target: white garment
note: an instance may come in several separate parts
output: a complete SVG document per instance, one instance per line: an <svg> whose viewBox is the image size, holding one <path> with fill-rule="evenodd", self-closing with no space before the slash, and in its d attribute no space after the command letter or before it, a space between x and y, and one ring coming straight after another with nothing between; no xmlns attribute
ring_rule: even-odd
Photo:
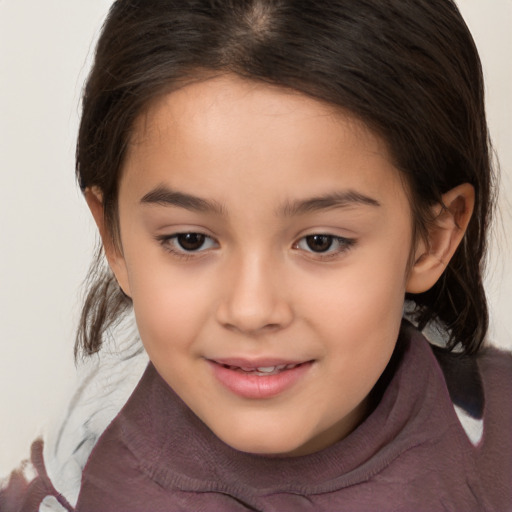
<svg viewBox="0 0 512 512"><path fill-rule="evenodd" d="M44 448L43 455L47 472L56 490L65 497L72 506L76 505L80 488L82 472L92 450L98 439L126 402L139 381L148 363L148 357L143 348L138 336L133 319L129 317L111 336L102 348L101 353L88 358L79 368L77 389L73 396L65 413L44 437ZM58 509L45 508L44 511L62 510L61 505L57 503ZM114 336L118 340L113 342Z"/></svg>

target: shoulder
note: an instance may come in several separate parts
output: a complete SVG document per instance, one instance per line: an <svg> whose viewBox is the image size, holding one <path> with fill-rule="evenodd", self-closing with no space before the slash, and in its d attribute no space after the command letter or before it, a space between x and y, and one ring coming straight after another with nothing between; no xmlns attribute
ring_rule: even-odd
<svg viewBox="0 0 512 512"><path fill-rule="evenodd" d="M511 380L512 374L512 352L498 349L494 347L486 347L476 356L480 368L487 381L498 381L503 384L505 384L509 392L512 390L512 384Z"/></svg>
<svg viewBox="0 0 512 512"><path fill-rule="evenodd" d="M501 461L508 471L508 476L512 482L512 357L512 353L492 348L486 348L476 357L481 378L483 384L484 404L483 408L484 430L482 445L484 449L501 456L496 458L496 462ZM500 466L496 466L495 471Z"/></svg>
<svg viewBox="0 0 512 512"><path fill-rule="evenodd" d="M137 349L138 345L134 343L135 335L128 333L126 341L122 344L118 341L118 350L104 350L101 356L92 358L80 366L77 382L70 400L62 414L47 431L43 440L36 441L32 447L31 460L26 462L5 481L0 481L0 512L21 512L39 510L46 512L73 510L80 491L83 470L94 447L104 431L120 411L135 387L147 365L148 359L144 351Z"/></svg>
<svg viewBox="0 0 512 512"><path fill-rule="evenodd" d="M482 484L490 493L490 489L494 489L492 499L502 507L498 510L512 510L512 363L512 354L495 349L485 349L477 359L484 390L484 409L483 413L484 427L482 439L476 450L475 457Z"/></svg>
<svg viewBox="0 0 512 512"><path fill-rule="evenodd" d="M441 368L451 400L458 413L460 419L463 414L477 420L481 420L483 425L481 439L471 441L478 446L492 430L492 425L499 425L503 428L507 426L512 427L512 353L492 347L485 347L478 353L474 355L467 355L459 353L448 352L437 347L431 347ZM502 435L508 431L501 430Z"/></svg>
<svg viewBox="0 0 512 512"><path fill-rule="evenodd" d="M471 454L472 464L478 476L479 486L489 502L496 504L496 510L510 510L512 506L512 490L510 485L512 475L512 353L491 347L486 347L477 354L471 356L449 353L434 348L434 352L442 370L451 399L461 425L471 445Z"/></svg>
<svg viewBox="0 0 512 512"><path fill-rule="evenodd" d="M44 512L70 512L74 510L64 497L55 489L47 473L43 458L43 443L41 439L32 444L31 460L23 463L18 470L12 472L7 481L0 483L0 511L5 512L30 512L38 510Z"/></svg>
<svg viewBox="0 0 512 512"><path fill-rule="evenodd" d="M55 488L71 502L75 506L80 491L83 471L95 446L105 430L117 416L132 393L146 368L148 361L146 353L140 349L130 354L123 352L105 353L98 359L82 369L78 385L65 413L45 439L44 458L48 474Z"/></svg>

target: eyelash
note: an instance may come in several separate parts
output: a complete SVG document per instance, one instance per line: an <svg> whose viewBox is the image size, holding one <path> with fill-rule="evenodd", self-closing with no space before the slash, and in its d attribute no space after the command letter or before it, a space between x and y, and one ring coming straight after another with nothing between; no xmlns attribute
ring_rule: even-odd
<svg viewBox="0 0 512 512"><path fill-rule="evenodd" d="M309 235L307 235L299 239L293 246L294 249L302 250L313 256L317 259L323 261L334 259L350 250L355 245L356 241L355 239L346 238L324 233L316 233ZM328 239L329 244L325 251L316 251L303 248L299 247L302 242L308 243L308 239L312 239L317 237ZM331 250L333 243L338 245L337 249Z"/></svg>
<svg viewBox="0 0 512 512"><path fill-rule="evenodd" d="M342 254L350 250L355 244L357 240L323 233L316 233L304 236L292 245L293 249L301 250L311 255L315 258L322 261L333 259ZM211 237L199 232L184 232L171 235L162 235L155 238L166 251L181 259L188 260L199 256L199 255L212 247L203 248L204 242L209 241L218 246L218 243ZM203 241L198 249L194 250L187 250L182 245L179 249L176 245L181 245L178 241L179 237L190 235L202 237ZM328 248L324 251L317 251L311 250L311 247L307 248L300 247L300 243L311 241L316 237L328 239ZM331 250L333 243L338 246L335 250Z"/></svg>
<svg viewBox="0 0 512 512"><path fill-rule="evenodd" d="M194 250L188 250L182 247L178 249L177 245L179 245L178 238L183 236L192 235L203 237L205 241L209 240L218 245L216 241L211 237L199 232L183 232L181 233L176 233L172 235L164 235L156 237L157 240L164 249L168 252L181 259L187 260L198 256L200 253L206 250L202 248L204 241L201 245L201 248Z"/></svg>

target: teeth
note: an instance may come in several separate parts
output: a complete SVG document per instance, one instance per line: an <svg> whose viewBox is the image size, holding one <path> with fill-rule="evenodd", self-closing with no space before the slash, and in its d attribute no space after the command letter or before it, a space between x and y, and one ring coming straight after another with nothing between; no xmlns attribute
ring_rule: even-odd
<svg viewBox="0 0 512 512"><path fill-rule="evenodd" d="M261 373L271 373L275 371L277 369L283 369L275 366L270 366L272 367L258 367L256 370Z"/></svg>
<svg viewBox="0 0 512 512"><path fill-rule="evenodd" d="M252 373L258 375L267 375L279 373L280 371L287 370L295 368L302 363L298 363L296 364L286 364L273 366L261 367L240 367L227 365L223 365L223 366L232 370L242 371L246 373Z"/></svg>

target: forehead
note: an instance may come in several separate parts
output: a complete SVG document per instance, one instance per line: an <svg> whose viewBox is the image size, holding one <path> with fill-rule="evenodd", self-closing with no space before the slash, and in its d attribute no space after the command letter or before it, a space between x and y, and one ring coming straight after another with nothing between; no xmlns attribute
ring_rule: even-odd
<svg viewBox="0 0 512 512"><path fill-rule="evenodd" d="M342 135L342 131L331 128L348 128L360 139L364 138L370 150L388 154L385 142L374 134L365 124L350 113L338 107L308 96L295 90L275 85L259 82L229 74L197 81L159 97L147 107L134 124L130 141L132 150L140 145L147 146L163 142L168 145L169 134L175 141L181 136L196 136L204 143L210 142L212 132L218 132L219 139L223 134L218 128L226 128L228 123L231 128L243 128L245 134L249 129L254 134L262 135L262 131L281 134L280 141L294 138L299 142L304 133L310 140L316 128L324 128L329 124L329 130L334 139ZM316 131L319 138L323 138L321 134Z"/></svg>
<svg viewBox="0 0 512 512"><path fill-rule="evenodd" d="M393 164L385 141L352 115L338 108L292 90L227 75L194 83L159 98L138 118L134 126L122 179L143 189L164 182L180 187L188 187L227 193L234 183L241 187L264 186L266 181L270 187L285 183L292 195L303 186L312 187L311 193L325 193L332 184L333 175L343 179L345 187L364 187L378 194L384 190L403 195L403 185L398 172Z"/></svg>

